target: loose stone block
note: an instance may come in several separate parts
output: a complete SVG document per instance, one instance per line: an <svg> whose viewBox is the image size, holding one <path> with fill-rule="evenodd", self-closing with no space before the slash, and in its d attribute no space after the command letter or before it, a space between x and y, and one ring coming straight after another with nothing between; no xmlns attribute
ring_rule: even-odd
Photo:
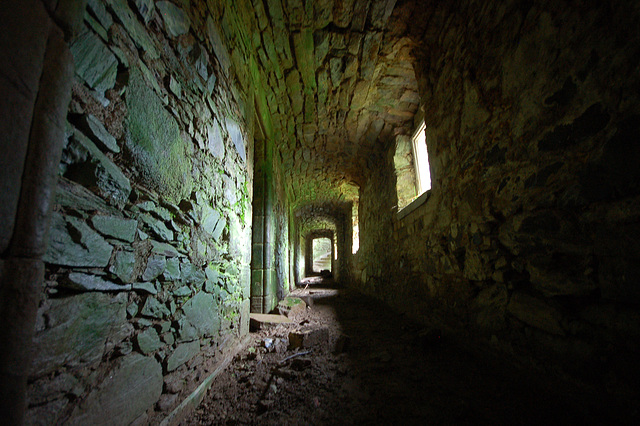
<svg viewBox="0 0 640 426"><path fill-rule="evenodd" d="M298 331L290 332L289 335L289 348L292 349L303 347L311 347L316 345L325 344L328 342L329 334L329 329L326 327L316 328L312 328L304 328Z"/></svg>

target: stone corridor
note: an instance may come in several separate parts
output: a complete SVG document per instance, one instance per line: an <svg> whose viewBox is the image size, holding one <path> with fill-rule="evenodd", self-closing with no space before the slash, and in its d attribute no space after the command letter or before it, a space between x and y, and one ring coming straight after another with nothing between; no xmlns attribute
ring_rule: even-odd
<svg viewBox="0 0 640 426"><path fill-rule="evenodd" d="M194 402L219 385L256 336L250 333L250 316L274 314L309 276L331 278L344 291L335 308L339 318L342 300L365 306L374 328L353 328L353 339L395 323L400 342L379 341L393 348L393 362L407 361L408 370L368 376L364 370L382 350L360 342L339 367L362 380L376 406L387 407L384 390L404 382L417 369L428 392L411 400L412 421L419 423L442 408L439 423L513 423L524 412L543 423L578 418L587 423L638 423L640 396L640 8L637 1L547 0L464 1L406 0L3 0L0 9L4 30L0 40L0 144L0 416L5 424L173 424L196 413ZM415 331L435 329L448 336L445 359L433 360L403 339ZM380 417L393 424L404 419L398 412L381 408ZM544 417L565 404L572 407L558 417ZM377 421L366 409L358 420ZM338 420L322 415L313 421L331 423ZM247 424L266 418L241 416ZM521 410L504 407L509 397Z"/></svg>

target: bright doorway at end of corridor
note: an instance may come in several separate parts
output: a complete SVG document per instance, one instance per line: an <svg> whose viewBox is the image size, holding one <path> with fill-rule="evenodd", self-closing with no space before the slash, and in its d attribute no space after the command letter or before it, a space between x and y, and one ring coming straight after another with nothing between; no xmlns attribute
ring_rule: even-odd
<svg viewBox="0 0 640 426"><path fill-rule="evenodd" d="M324 270L331 272L332 248L332 243L330 238L315 238L312 243L313 265L313 273L319 273Z"/></svg>

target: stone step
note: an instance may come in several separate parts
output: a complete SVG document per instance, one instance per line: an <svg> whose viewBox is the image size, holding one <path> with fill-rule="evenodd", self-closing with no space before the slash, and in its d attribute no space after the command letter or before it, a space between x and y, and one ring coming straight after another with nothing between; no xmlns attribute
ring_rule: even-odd
<svg viewBox="0 0 640 426"><path fill-rule="evenodd" d="M253 331L259 330L263 327L268 326L274 326L280 324L285 324L293 322L288 318L286 316L274 314L268 314L250 313L250 329Z"/></svg>

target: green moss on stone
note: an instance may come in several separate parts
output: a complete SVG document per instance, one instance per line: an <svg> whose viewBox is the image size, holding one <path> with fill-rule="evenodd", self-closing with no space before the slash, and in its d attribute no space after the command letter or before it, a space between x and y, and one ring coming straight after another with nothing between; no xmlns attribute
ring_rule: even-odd
<svg viewBox="0 0 640 426"><path fill-rule="evenodd" d="M127 121L128 129L127 146L136 164L139 168L143 179L147 185L161 193L169 200L176 203L190 195L193 185L191 170L191 161L188 154L187 145L180 135L180 130L176 121L167 111L153 90L147 86L141 73L133 68L127 94L127 105L129 113Z"/></svg>

